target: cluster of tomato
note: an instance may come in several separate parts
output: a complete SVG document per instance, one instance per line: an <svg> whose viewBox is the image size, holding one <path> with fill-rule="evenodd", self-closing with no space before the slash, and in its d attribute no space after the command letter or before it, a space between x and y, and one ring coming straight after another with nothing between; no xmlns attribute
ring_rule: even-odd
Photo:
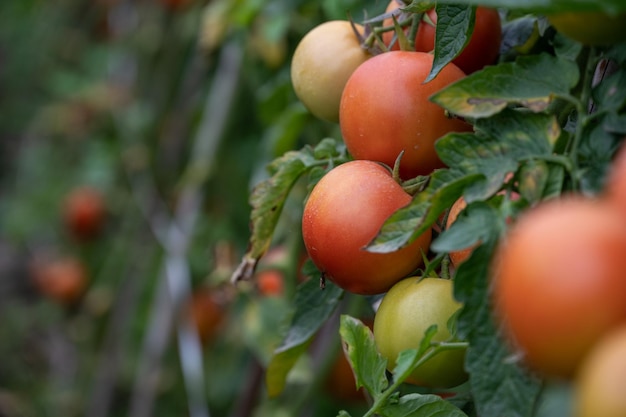
<svg viewBox="0 0 626 417"><path fill-rule="evenodd" d="M429 175L443 165L435 151L435 141L446 133L472 131L472 124L446 114L442 108L428 100L432 94L469 74L497 61L501 39L501 20L496 10L481 7L477 9L473 34L463 52L451 63L445 66L434 79L425 82L432 68L437 15L434 9L420 15L403 13L400 8L405 4L392 0L388 5L381 25L374 29L347 21L329 21L314 28L304 36L294 53L291 70L293 87L299 98L312 113L321 119L338 123L347 149L353 160L330 169L313 188L306 202L302 222L303 238L309 257L325 277L346 291L364 295L385 294L374 321L374 335L378 349L392 368L400 351L417 347L427 328L436 323L438 330L432 341L445 341L451 338L446 322L461 307L452 295L452 281L445 279L411 277L422 265L429 251L433 231L428 230L407 246L394 252L378 253L365 250L390 215L410 202L412 197L403 187L403 182ZM459 349L440 353L416 370L409 381L426 387L447 388L461 384L467 377L463 366L465 350ZM421 19L410 50L400 48L398 39L410 33L411 19ZM368 44L386 46L381 49L364 47ZM402 324L396 317L406 317Z"/></svg>
<svg viewBox="0 0 626 417"><path fill-rule="evenodd" d="M494 299L495 310L513 346L521 352L524 362L543 375L566 379L575 378L579 391L576 397L578 412L580 416L621 415L626 409L623 394L614 395L617 388L623 386L623 376L626 371L626 193L626 146L614 160L603 195L598 196L567 195L540 203L522 214L500 244L493 267Z"/></svg>
<svg viewBox="0 0 626 417"><path fill-rule="evenodd" d="M31 264L31 275L35 286L42 294L59 303L66 306L72 306L81 299L89 283L89 276L88 267L82 259L75 254L56 255L38 254ZM81 244L92 242L100 236L104 228L107 211L103 195L99 190L91 186L78 186L70 191L64 198L61 211L61 215L65 230L71 239Z"/></svg>

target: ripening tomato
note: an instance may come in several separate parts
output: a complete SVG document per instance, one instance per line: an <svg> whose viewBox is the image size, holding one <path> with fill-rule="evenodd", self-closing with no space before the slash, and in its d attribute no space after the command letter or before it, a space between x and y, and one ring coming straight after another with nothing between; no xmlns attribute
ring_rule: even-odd
<svg viewBox="0 0 626 417"><path fill-rule="evenodd" d="M97 237L100 233L103 227L106 215L106 209L104 199L100 191L90 186L81 186L74 189L66 196L63 207L63 217L66 225L70 233L76 238L80 240L88 240Z"/></svg>
<svg viewBox="0 0 626 417"><path fill-rule="evenodd" d="M454 222L457 218L459 214L467 205L465 199L461 198L457 199L450 209L447 219L446 224L446 228L449 228ZM468 258L471 254L473 247L462 249L457 251L453 251L449 253L450 259L454 267L457 267Z"/></svg>
<svg viewBox="0 0 626 417"><path fill-rule="evenodd" d="M358 37L349 21L335 20L320 24L307 33L300 41L294 52L291 64L291 81L296 94L300 100L311 113L321 119L333 122L339 121L339 104L343 89L349 77L357 67L371 56L361 45ZM357 31L362 34L364 30L363 26L355 24Z"/></svg>
<svg viewBox="0 0 626 417"><path fill-rule="evenodd" d="M626 223L614 207L603 201L584 198L580 196L570 196L542 203L522 214L501 244L495 257L493 280L495 310L513 346L519 349L528 365L545 375L568 378L573 375L582 359L600 336L626 320L626 278Z"/></svg>
<svg viewBox="0 0 626 417"><path fill-rule="evenodd" d="M432 68L433 55L421 52L392 51L374 56L356 69L345 86L340 105L340 127L347 149L354 158L377 161L393 166L400 153L404 151L399 171L404 180L419 175L430 175L434 169L444 167L434 148L435 141L448 132L461 132L473 130L471 125L459 119L448 116L443 108L428 100L430 96L449 84L464 77L464 73L453 64L446 65L436 78L427 83L423 83Z"/></svg>
<svg viewBox="0 0 626 417"><path fill-rule="evenodd" d="M437 325L437 333L432 337L433 342L453 341L448 326L448 320L463 306L453 298L453 282L447 279L411 277L404 279L393 286L384 296L375 316L374 327L374 337L376 345L381 355L387 359L388 368L393 371L398 355L405 350L418 348L427 329L433 325ZM440 352L415 369L407 382L425 387L438 388L449 388L459 385L467 380L468 376L464 369L465 349L455 349Z"/></svg>
<svg viewBox="0 0 626 417"><path fill-rule="evenodd" d="M620 210L626 220L626 143L625 141L615 157L608 175L607 183L605 186L605 190L606 198Z"/></svg>
<svg viewBox="0 0 626 417"><path fill-rule="evenodd" d="M553 14L548 16L548 20L557 31L572 39L587 45L607 45L621 42L626 40L626 27L623 25L626 18L626 13L614 15L609 15L599 12L567 12L565 13Z"/></svg>
<svg viewBox="0 0 626 417"><path fill-rule="evenodd" d="M498 58L502 39L502 25L500 16L497 10L480 6L476 10L474 28L470 40L461 53L452 62L467 74L469 74L496 63ZM415 51L430 52L434 50L437 18L436 10L434 8L426 12L418 27L415 39ZM385 12L390 12L402 6L395 0L391 0ZM394 31L383 33L383 40L388 46L391 42ZM392 19L386 19L382 25L388 26L393 24ZM400 49L397 41L391 49Z"/></svg>
<svg viewBox="0 0 626 417"><path fill-rule="evenodd" d="M623 390L626 385L626 328L623 324L619 329L610 332L598 341L581 365L580 371L575 380L574 411L576 417L626 417L626 397Z"/></svg>
<svg viewBox="0 0 626 417"><path fill-rule="evenodd" d="M67 257L54 258L43 260L37 260L33 263L31 272L35 285L41 293L60 304L68 306L76 303L82 296L87 288L88 280L88 274L87 269L81 260L72 256L65 256Z"/></svg>
<svg viewBox="0 0 626 417"><path fill-rule="evenodd" d="M345 290L359 294L376 294L385 292L395 283L414 271L422 262L422 252L428 252L431 239L431 230L425 232L409 245L393 252L383 253L370 252L364 249L374 238L387 218L396 211L410 203L411 198L393 178L389 170L374 161L355 160L339 165L328 172L316 185L311 192L305 205L302 221L303 240L310 258L317 267L329 279Z"/></svg>

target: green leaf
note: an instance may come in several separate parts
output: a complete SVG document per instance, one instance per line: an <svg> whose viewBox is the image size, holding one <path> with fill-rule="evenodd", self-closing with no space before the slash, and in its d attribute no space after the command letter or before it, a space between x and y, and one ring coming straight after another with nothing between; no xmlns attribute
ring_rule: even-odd
<svg viewBox="0 0 626 417"><path fill-rule="evenodd" d="M439 0L439 3L446 3L480 5L495 8L500 8L517 11L523 11L539 13L554 13L570 11L602 11L608 13L626 12L626 4L621 0L522 0ZM420 3L420 0L413 0L413 3Z"/></svg>
<svg viewBox="0 0 626 417"><path fill-rule="evenodd" d="M420 358L431 348L431 341L437 332L437 325L431 325L426 331L421 341L418 349L410 349L400 352L396 360L395 366L392 372L396 381L402 381L406 380L416 368Z"/></svg>
<svg viewBox="0 0 626 417"><path fill-rule="evenodd" d="M497 218L498 212L486 202L474 202L466 207L459 215L453 224L433 241L431 245L431 249L436 252L448 252L472 247L482 240L486 240L499 234L500 230L499 223L493 220Z"/></svg>
<svg viewBox="0 0 626 417"><path fill-rule="evenodd" d="M347 315L342 315L340 322L340 333L343 343L344 352L350 363L354 372L357 386L357 388L363 387L369 392L375 401L388 386L388 381L386 376L387 360L381 356L376 347L371 330L359 320Z"/></svg>
<svg viewBox="0 0 626 417"><path fill-rule="evenodd" d="M436 395L423 395L414 393L401 396L398 402L392 403L388 403L379 409L379 414L384 417L445 417L464 417L468 416L455 406Z"/></svg>
<svg viewBox="0 0 626 417"><path fill-rule="evenodd" d="M470 381L477 408L477 414L483 417L514 417L531 416L540 392L541 381L529 374L527 370L511 358L512 354L505 344L492 317L492 307L489 290L490 286L490 268L492 256L496 246L496 239L490 239L474 250L470 258L459 266L455 278L455 297L464 304L458 317L457 326L459 337L466 338L469 343L466 360L466 367L470 375Z"/></svg>
<svg viewBox="0 0 626 417"><path fill-rule="evenodd" d="M250 279L259 260L269 248L277 225L284 206L294 185L306 173L316 168L333 166L346 160L345 146L332 139L325 139L314 149L308 146L298 151L290 151L268 164L268 170L271 176L257 184L252 191L249 200L252 207L250 220L252 231L249 241L249 248L232 277L233 282Z"/></svg>
<svg viewBox="0 0 626 417"><path fill-rule="evenodd" d="M435 78L442 68L449 63L461 53L467 44L473 32L475 19L475 8L464 5L451 4L437 4L436 10L437 16L434 56L433 64L430 72L424 82L427 82Z"/></svg>
<svg viewBox="0 0 626 417"><path fill-rule="evenodd" d="M571 89L578 83L579 75L578 65L571 61L554 57L544 53L539 55L521 56L516 61L487 67L460 80L431 96L431 100L453 113L464 117L479 118L492 116L510 105L520 105L536 112L545 111L556 95L568 95Z"/></svg>
<svg viewBox="0 0 626 417"><path fill-rule="evenodd" d="M335 310L343 293L341 289L330 282L326 283L325 289L321 290L317 281L313 279L309 279L298 287L295 297L294 303L296 310L291 321L290 327L281 344L274 352L267 369L266 380L269 396L274 397L280 394L285 387L287 375L297 360L306 350L315 334Z"/></svg>

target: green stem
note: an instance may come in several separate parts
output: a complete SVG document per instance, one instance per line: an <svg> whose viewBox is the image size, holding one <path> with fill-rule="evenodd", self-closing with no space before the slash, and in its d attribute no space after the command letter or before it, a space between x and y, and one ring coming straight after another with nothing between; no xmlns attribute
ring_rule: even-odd
<svg viewBox="0 0 626 417"><path fill-rule="evenodd" d="M583 76L581 93L576 105L577 107L578 119L576 125L576 130L570 147L568 151L572 167L572 178L574 189L579 189L578 170L578 149L582 140L584 131L591 118L588 114L588 107L591 98L592 82L596 64L597 64L597 54L595 48L589 48Z"/></svg>
<svg viewBox="0 0 626 417"><path fill-rule="evenodd" d="M414 370L438 354L444 351L449 350L463 349L467 348L469 344L466 342L431 342L432 349L426 352L417 359L409 369ZM381 407L385 405L391 395L399 389L404 380L400 378L394 381L380 396L376 398L372 406L363 417L370 417L374 415L379 411Z"/></svg>

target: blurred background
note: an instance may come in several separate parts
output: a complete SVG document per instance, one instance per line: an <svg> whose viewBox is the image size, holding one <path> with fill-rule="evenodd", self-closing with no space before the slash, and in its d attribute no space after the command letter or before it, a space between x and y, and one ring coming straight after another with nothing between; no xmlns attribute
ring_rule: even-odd
<svg viewBox="0 0 626 417"><path fill-rule="evenodd" d="M299 216L306 189L297 187L283 214L272 248L259 266L256 279L233 287L229 278L246 250L249 233L249 191L267 175L266 164L277 156L328 137L340 138L338 125L315 120L296 99L290 83L289 62L296 44L309 29L326 20L346 18L348 11L357 22L384 11L387 0L1 0L0 5L0 417L35 416L334 416L339 409L366 410L364 398L352 388L349 369L341 368L335 317L290 375L286 391L278 398L268 399L264 387L264 368L287 323L304 255L299 234ZM338 371L348 376L348 385L342 385Z"/></svg>

